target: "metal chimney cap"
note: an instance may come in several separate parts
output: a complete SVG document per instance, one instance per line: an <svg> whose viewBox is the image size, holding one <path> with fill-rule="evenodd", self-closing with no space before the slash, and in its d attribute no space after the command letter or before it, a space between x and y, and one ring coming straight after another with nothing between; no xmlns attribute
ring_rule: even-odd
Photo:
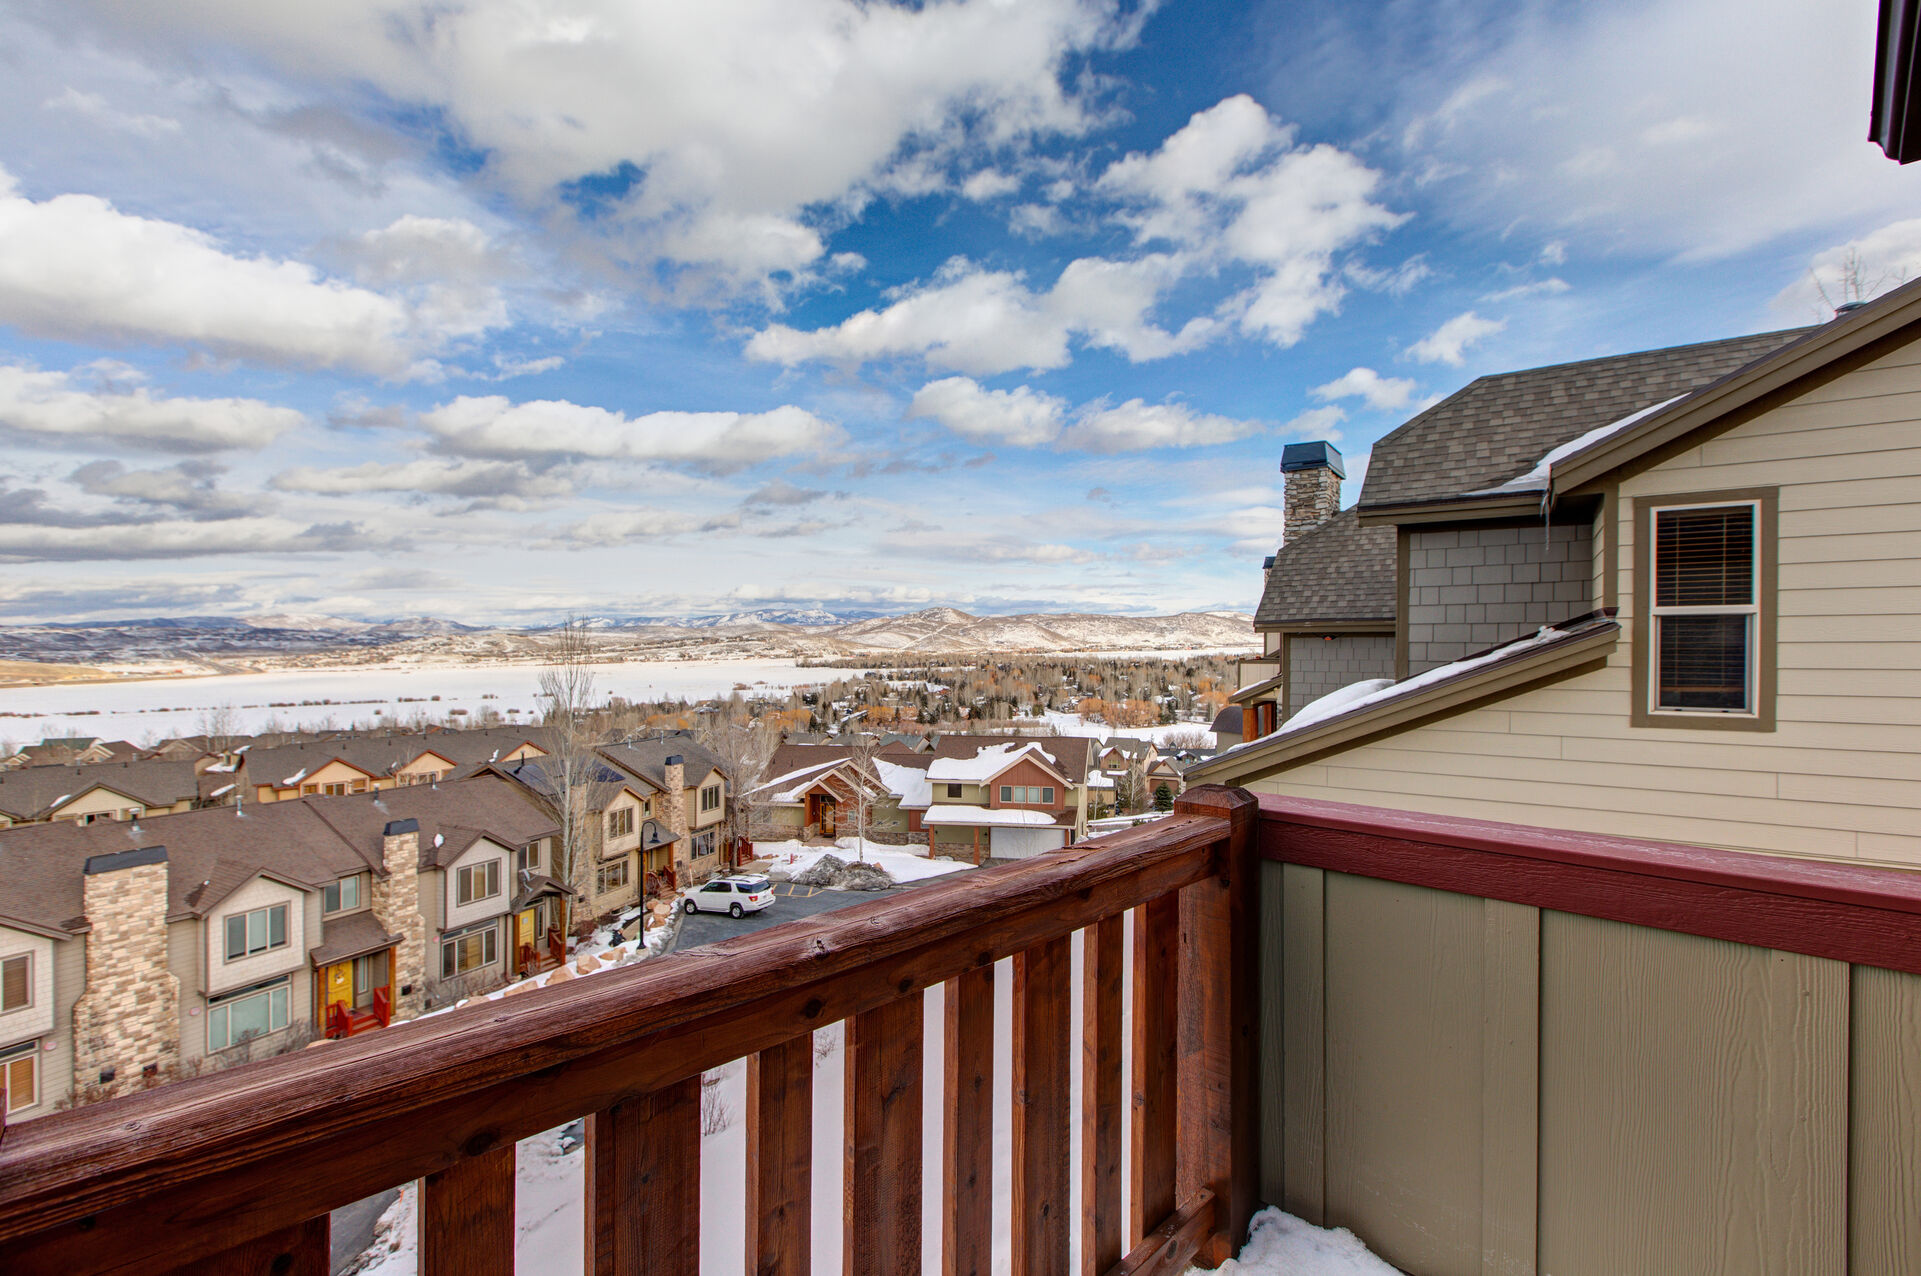
<svg viewBox="0 0 1921 1276"><path fill-rule="evenodd" d="M669 766L676 766L685 764L683 755L676 754L665 757L664 765Z"/></svg>
<svg viewBox="0 0 1921 1276"><path fill-rule="evenodd" d="M1340 478L1346 478L1342 455L1334 445L1325 440L1284 445L1281 469L1284 474L1322 468L1330 469Z"/></svg>

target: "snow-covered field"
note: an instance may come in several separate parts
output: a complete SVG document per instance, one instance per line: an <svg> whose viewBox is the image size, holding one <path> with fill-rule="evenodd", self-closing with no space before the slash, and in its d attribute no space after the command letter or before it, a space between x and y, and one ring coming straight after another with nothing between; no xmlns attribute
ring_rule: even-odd
<svg viewBox="0 0 1921 1276"><path fill-rule="evenodd" d="M1215 736L1206 723L1189 722L1138 728L1112 727L1096 722L1085 722L1076 714L1050 710L1044 714L1044 720L1055 727L1062 735L1105 740L1116 737L1153 740L1157 747L1164 745L1169 735L1201 732L1206 738L1208 748L1214 747Z"/></svg>
<svg viewBox="0 0 1921 1276"><path fill-rule="evenodd" d="M558 1129L521 1142L518 1155L517 1269L524 1273L569 1273L582 1271L584 1176L580 1148L564 1152ZM701 1154L701 1271L716 1276L735 1276L744 1269L745 1063L737 1061L711 1073ZM833 1272L841 1267L843 1186L841 1176L845 1075L842 1025L815 1032L813 1269ZM1371 1256L1348 1232L1317 1229L1276 1211L1264 1213L1239 1265L1222 1268L1246 1276L1393 1276L1393 1269ZM994 1203L995 1273L1008 1272L1011 1216L1011 962L1003 961L995 979ZM943 990L936 986L925 993L924 1064L923 1185L938 1184L943 1140ZM361 1272L368 1276L411 1276L417 1268L417 1189L410 1184L383 1216ZM924 1271L940 1270L940 1193L923 1191ZM1074 943L1071 1023L1080 1024L1080 944ZM1073 1122L1069 1164L1080 1164L1080 1123ZM1074 1068L1070 1111L1079 1111L1079 1068ZM1122 1122L1123 1158L1129 1154L1128 1123ZM1121 1040L1132 1041L1125 1022Z"/></svg>
<svg viewBox="0 0 1921 1276"><path fill-rule="evenodd" d="M865 861L884 867L896 882L911 882L972 868L971 864L946 858L930 858L925 852L917 853L894 846L866 841L863 852L858 845L861 838L839 838L834 848L807 845L799 841L754 842L756 858L769 860L784 876L791 877L812 868L830 849L840 860L851 861L859 854Z"/></svg>
<svg viewBox="0 0 1921 1276"><path fill-rule="evenodd" d="M29 742L50 736L83 735L140 740L149 732L160 738L199 731L201 714L228 704L234 707L237 730L255 733L275 721L283 730L303 726L344 728L388 714L403 719L416 710L438 717L457 707L476 715L485 707L509 719L532 720L538 715L538 665L494 665L384 666L0 689L0 737ZM853 672L803 668L791 660L714 660L706 661L643 661L595 666L597 691L631 700L694 699L728 695L737 684L783 691Z"/></svg>

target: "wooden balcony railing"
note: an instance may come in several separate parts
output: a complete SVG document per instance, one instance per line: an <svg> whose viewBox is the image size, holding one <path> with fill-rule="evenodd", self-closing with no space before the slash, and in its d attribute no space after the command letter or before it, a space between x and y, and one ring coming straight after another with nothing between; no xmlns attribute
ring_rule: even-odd
<svg viewBox="0 0 1921 1276"><path fill-rule="evenodd" d="M1255 1204L1254 799L1240 790L1194 789L1167 820L1018 863L960 874L910 891L704 948L17 1126L0 1142L0 1270L12 1275L140 1271L326 1273L329 1210L418 1179L422 1276L513 1270L516 1141L586 1116L586 1266L592 1274L698 1270L702 1072L747 1059L746 1253L758 1273L808 1271L811 1193L842 1191L847 1273L919 1271L923 1191L940 1193L944 1272L987 1272L995 1176L1010 1176L1014 1273L1066 1273L1078 1224L1083 1272L1174 1272L1193 1259L1218 1264L1239 1244ZM846 1022L845 1164L818 1177L812 1162L812 1032ZM945 985L944 1142L938 1183L922 1183L923 991ZM993 1163L994 962L1012 957L1012 1164ZM1073 1108L1072 934L1083 930L1080 1109ZM1122 1007L1132 997L1131 1077L1123 1073ZM1132 969L1123 969L1123 918L1133 912ZM1070 1163L1070 1128L1082 1129L1079 1174ZM1128 1163L1122 1167L1122 1122L1131 1122Z"/></svg>

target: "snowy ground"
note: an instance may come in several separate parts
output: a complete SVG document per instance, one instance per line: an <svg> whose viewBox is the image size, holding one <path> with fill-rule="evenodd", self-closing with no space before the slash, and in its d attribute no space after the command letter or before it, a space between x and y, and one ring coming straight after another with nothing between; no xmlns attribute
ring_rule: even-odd
<svg viewBox="0 0 1921 1276"><path fill-rule="evenodd" d="M843 861L852 861L857 855L886 869L896 882L912 882L971 868L971 864L945 858L929 858L924 849L918 852L900 847L866 841L862 854L860 838L840 838L833 848L806 845L799 841L759 842L754 843L756 858L770 861L770 867L786 878L806 871L830 851Z"/></svg>
<svg viewBox="0 0 1921 1276"><path fill-rule="evenodd" d="M160 738L200 731L200 714L222 706L233 705L238 731L253 733L275 720L283 730L303 726L345 728L388 714L404 720L417 710L439 717L452 708L490 709L510 720L536 719L539 667L529 664L399 665L0 689L0 736L21 740L78 734L138 740L150 732ZM597 692L633 700L724 697L738 684L782 691L838 677L859 676L859 671L802 668L791 660L697 660L693 661L638 661L594 666Z"/></svg>
<svg viewBox="0 0 1921 1276"><path fill-rule="evenodd" d="M1044 720L1058 729L1061 735L1090 738L1103 741L1115 737L1153 740L1158 747L1163 745L1170 734L1200 732L1206 737L1206 747L1213 748L1217 738L1205 723L1189 722L1138 728L1119 728L1096 722L1083 721L1077 714L1050 710L1044 713Z"/></svg>
<svg viewBox="0 0 1921 1276"><path fill-rule="evenodd" d="M533 1274L580 1272L583 1264L584 1157L577 1146L564 1152L560 1129L525 1140L518 1146L517 1271ZM744 1269L745 1063L737 1061L709 1074L702 1146L701 1271L716 1276L737 1276ZM841 1268L842 1159L844 1080L843 1028L836 1024L815 1033L814 1121L813 1269L829 1273ZM1395 1276L1393 1269L1371 1256L1348 1232L1320 1230L1273 1210L1264 1212L1240 1261L1221 1270L1245 1276ZM1011 961L1002 961L996 973L994 1132L994 1273L1009 1271L1011 1127ZM938 1184L942 1150L943 990L936 986L924 995L923 1184ZM409 1184L383 1216L361 1270L364 1276L409 1276L416 1271L417 1187ZM923 1190L924 1271L940 1271L940 1192ZM1074 942L1071 1023L1080 1023L1080 943ZM1073 1122L1070 1165L1080 1164L1080 1122ZM1079 1111L1079 1068L1072 1070L1071 1111ZM1129 1154L1129 1130L1122 1122L1123 1158ZM1124 1021L1122 1041L1132 1040Z"/></svg>

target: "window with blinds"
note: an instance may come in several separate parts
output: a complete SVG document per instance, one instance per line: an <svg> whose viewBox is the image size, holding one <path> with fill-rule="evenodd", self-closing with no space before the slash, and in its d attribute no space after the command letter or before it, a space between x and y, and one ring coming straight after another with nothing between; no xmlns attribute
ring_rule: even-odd
<svg viewBox="0 0 1921 1276"><path fill-rule="evenodd" d="M1759 617L1756 543L1759 506L1745 501L1737 504L1661 509L1654 511L1652 557L1655 676L1652 680L1655 710L1753 713L1755 648Z"/></svg>

